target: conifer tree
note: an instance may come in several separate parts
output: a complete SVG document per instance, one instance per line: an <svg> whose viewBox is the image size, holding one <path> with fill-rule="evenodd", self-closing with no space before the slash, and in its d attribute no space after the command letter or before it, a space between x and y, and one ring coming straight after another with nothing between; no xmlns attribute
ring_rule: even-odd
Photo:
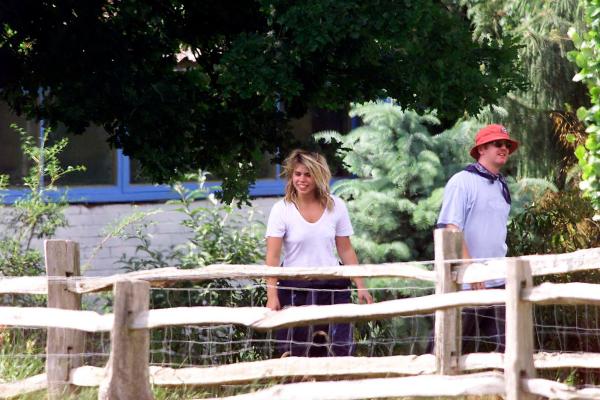
<svg viewBox="0 0 600 400"><path fill-rule="evenodd" d="M340 143L337 154L342 160L347 170L358 178L340 181L334 187L334 192L346 200L356 233L353 241L362 263L375 263L421 259L432 259L432 232L442 200L443 188L448 177L469 162L468 149L472 142L473 128L470 122L464 122L436 136L430 134L429 129L440 123L434 113L419 114L411 110L405 110L396 104L379 101L352 105L349 116L361 118L364 124L345 135L330 131L321 132L315 135L316 140L333 141Z"/></svg>

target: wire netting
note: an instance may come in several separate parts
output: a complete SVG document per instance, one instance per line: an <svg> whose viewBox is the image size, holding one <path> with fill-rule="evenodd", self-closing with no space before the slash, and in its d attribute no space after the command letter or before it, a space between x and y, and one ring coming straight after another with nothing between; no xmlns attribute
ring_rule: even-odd
<svg viewBox="0 0 600 400"><path fill-rule="evenodd" d="M151 330L151 363L155 365L175 367L224 365L238 362L264 360L278 357L277 346L283 341L276 335L276 330L260 331L244 326L229 324L225 325L167 327ZM408 354L421 354L426 350L430 335L432 320L431 314L418 316L397 317L384 320L357 322L352 324L352 354L359 356L382 356ZM184 285L188 287L155 288L151 290L151 308L190 307L213 305L233 307L264 307L266 303L266 285L258 281L222 281L201 285ZM371 294L378 301L420 296L433 293L434 288L432 283L394 279L376 279L371 282ZM324 347L324 354L330 353L331 342L327 340L323 342L312 341L295 343L304 346ZM309 331L308 337L312 338L315 332L323 330L330 332L333 324L320 324L307 327ZM335 290L315 289L306 289L293 287L294 291L323 291L332 296ZM356 304L356 289L351 289L353 300Z"/></svg>
<svg viewBox="0 0 600 400"><path fill-rule="evenodd" d="M150 329L150 363L154 366L179 368L186 367L211 367L249 361L267 360L280 356L276 348L281 342L275 330L259 331L249 327L230 324L220 324L209 326L189 325ZM592 305L535 305L533 314L535 351L571 353L581 352L600 353L600 308ZM352 354L361 357L376 357L400 355L420 355L432 351L433 314L427 314L352 323ZM179 283L166 287L152 288L150 294L150 309L211 306L242 307L264 307L266 303L266 286L262 280L234 280L218 279L199 283ZM6 382L15 381L44 372L46 337L46 329L0 327L0 380ZM429 295L434 293L434 286L432 282L392 278L373 278L366 281L376 302ZM101 333L85 333L85 351L80 355L84 365L104 367L110 355L110 333ZM596 370L565 368L553 370L537 370L541 377L581 385L594 385L600 383L600 372ZM477 329L474 334L462 338L469 344L463 348L464 353L493 351L497 350L497 338ZM83 296L87 308L102 312L112 312L112 294ZM504 318L493 311L498 307L479 307L472 311L480 317L498 326L504 325ZM324 348L327 355L331 342L310 341L298 343L309 347ZM27 300L15 301L12 295L10 303L20 306L27 306ZM545 281L564 281L564 277L544 277ZM351 289L353 303L357 302L356 289ZM313 327L308 336L312 339L318 327ZM326 324L326 332L333 324ZM594 276L586 281L596 281ZM35 306L40 306L37 298Z"/></svg>

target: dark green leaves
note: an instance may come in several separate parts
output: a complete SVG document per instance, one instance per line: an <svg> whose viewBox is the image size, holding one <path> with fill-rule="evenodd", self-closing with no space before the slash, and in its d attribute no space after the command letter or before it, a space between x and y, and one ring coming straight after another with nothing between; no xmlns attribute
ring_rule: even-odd
<svg viewBox="0 0 600 400"><path fill-rule="evenodd" d="M287 125L290 119L302 116L309 108L344 109L351 102L390 96L415 110L437 109L442 124L449 125L465 112L472 113L523 83L520 73L516 72L514 46L509 42L501 47L496 43L476 43L471 40L470 21L457 11L434 1L335 0L202 2L189 0L64 1L6 0L0 7L0 64L7 70L0 72L0 95L15 111L55 123L62 122L74 133L81 133L91 123L105 127L110 143L123 148L125 153L142 162L144 172L156 182L166 182L198 168L210 171L223 178L224 199L244 198L248 185L255 180L259 155L280 149L283 155L291 145ZM196 66L177 67L176 54L187 48L196 56ZM40 105L38 91L43 88L45 99Z"/></svg>

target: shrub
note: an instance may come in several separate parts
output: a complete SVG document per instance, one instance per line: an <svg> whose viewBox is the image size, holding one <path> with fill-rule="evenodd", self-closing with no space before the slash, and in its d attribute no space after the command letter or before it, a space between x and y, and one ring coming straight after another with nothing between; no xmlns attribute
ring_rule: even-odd
<svg viewBox="0 0 600 400"><path fill-rule="evenodd" d="M67 222L64 216L64 210L68 205L65 194L52 200L51 194L57 191L57 181L66 174L86 170L83 166L70 166L63 168L60 164L58 156L68 144L68 139L64 138L49 146L45 145L51 130L46 130L43 136L41 145L37 145L32 137L23 129L14 124L10 126L21 136L21 148L23 152L31 162L31 166L27 175L23 179L23 184L27 192L10 206L0 205L3 228L0 232L0 275L9 276L32 276L39 275L45 272L42 260L42 254L31 246L34 239L40 239L49 238L53 236L57 228L66 226ZM0 191L6 190L9 182L8 176L2 175L0 179ZM37 304L41 299L25 296L21 296L22 301L32 301ZM16 302L15 298L11 296L2 296L2 302Z"/></svg>
<svg viewBox="0 0 600 400"><path fill-rule="evenodd" d="M588 135L584 143L578 145L575 152L582 170L582 179L580 186L595 209L596 213L595 218L600 220L600 87L598 78L600 74L600 48L598 38L600 29L598 23L598 14L600 10L600 3L596 0L588 0L583 2L586 14L585 19L587 32L577 33L573 27L569 31L569 35L576 49L568 54L570 60L575 63L580 70L572 80L579 81L587 85L592 106L588 108L581 107L577 112L577 117L586 124Z"/></svg>
<svg viewBox="0 0 600 400"><path fill-rule="evenodd" d="M522 212L513 217L509 225L509 230L507 242L510 256L530 254L546 254L571 252L575 250L600 246L600 221L593 221L594 210L590 202L583 198L578 190L570 190L562 192L547 192L525 208Z"/></svg>
<svg viewBox="0 0 600 400"><path fill-rule="evenodd" d="M145 270L170 266L185 269L196 268L212 264L249 264L262 263L264 256L263 226L254 220L254 211L250 210L245 216L234 212L232 205L219 203L205 186L206 172L186 176L188 180L196 179L197 186L192 189L182 183L173 184L173 190L179 195L179 199L167 203L175 206L175 212L183 214L182 225L189 229L190 237L183 243L164 250L154 248L149 228L154 224L144 217L161 211L157 210L145 214L139 213L129 217L127 221L119 223L110 235L116 235L123 239L136 241L136 253L132 256L123 255L118 262L126 271ZM202 354L226 353L221 361L218 356L206 361L212 364L222 362L235 362L241 359L256 358L247 339L248 332L231 326L216 328L170 328L166 330L153 330L152 351L155 355L152 361L158 363L168 362L183 363L187 354L191 354L189 346L197 343L203 346ZM253 306L266 303L266 292L263 285L253 280L216 279L198 283L181 283L171 286L171 290L151 290L151 308L213 305L234 307ZM208 199L208 206L194 204L196 200ZM222 346L228 346L228 350L223 352Z"/></svg>

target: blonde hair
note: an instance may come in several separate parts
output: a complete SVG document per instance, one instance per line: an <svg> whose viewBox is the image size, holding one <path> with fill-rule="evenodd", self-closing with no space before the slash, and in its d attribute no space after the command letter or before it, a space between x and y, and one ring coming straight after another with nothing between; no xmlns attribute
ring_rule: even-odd
<svg viewBox="0 0 600 400"><path fill-rule="evenodd" d="M334 203L330 193L330 187L329 183L331 179L331 173L326 160L324 156L315 152L309 152L301 149L297 149L292 151L290 155L284 160L283 167L282 176L287 179L284 198L285 201L293 203L297 205L298 195L292 183L293 172L298 165L303 165L308 169L315 182L316 188L316 194L317 198L324 207L330 211L333 209Z"/></svg>

